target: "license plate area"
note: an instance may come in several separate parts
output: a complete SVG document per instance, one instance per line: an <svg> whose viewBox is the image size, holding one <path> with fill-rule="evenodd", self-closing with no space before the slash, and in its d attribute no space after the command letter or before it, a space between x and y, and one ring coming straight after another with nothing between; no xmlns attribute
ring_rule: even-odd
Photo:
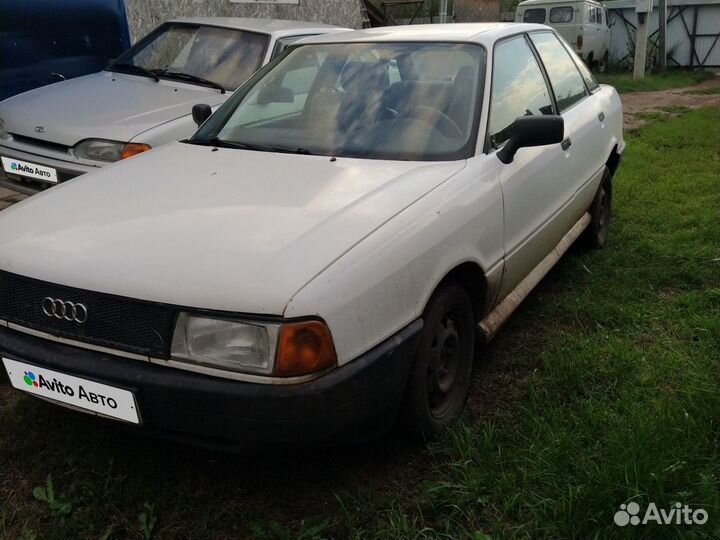
<svg viewBox="0 0 720 540"><path fill-rule="evenodd" d="M33 163L27 161L4 157L0 158L4 170L7 174L12 175L20 176L55 184L58 180L57 169Z"/></svg>
<svg viewBox="0 0 720 540"><path fill-rule="evenodd" d="M134 393L128 390L55 371L27 363L3 357L2 361L11 383L13 387L28 394L44 399L84 412L133 424L141 424L139 412Z"/></svg>

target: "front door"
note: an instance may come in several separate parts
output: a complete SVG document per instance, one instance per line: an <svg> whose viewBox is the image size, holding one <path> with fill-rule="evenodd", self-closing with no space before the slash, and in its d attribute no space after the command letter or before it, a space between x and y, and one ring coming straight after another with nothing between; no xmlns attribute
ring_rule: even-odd
<svg viewBox="0 0 720 540"><path fill-rule="evenodd" d="M568 170L561 145L519 149L511 164L504 164L498 159L493 162L503 191L504 217L505 271L500 289L500 299L512 290L545 256L559 240L552 224L553 218L562 206ZM552 96L531 46L523 34L501 42L494 47L493 74L488 131L488 150L492 154L508 141L510 127L516 118L528 115L556 114Z"/></svg>

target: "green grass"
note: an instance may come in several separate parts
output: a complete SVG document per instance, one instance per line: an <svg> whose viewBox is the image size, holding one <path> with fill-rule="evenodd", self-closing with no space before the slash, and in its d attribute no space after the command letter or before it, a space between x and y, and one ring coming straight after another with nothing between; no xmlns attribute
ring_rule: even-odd
<svg viewBox="0 0 720 540"><path fill-rule="evenodd" d="M253 457L222 456L134 436L111 425L0 389L0 538L75 539L360 539L563 539L707 539L720 537L720 155L720 109L700 109L660 118L628 135L628 153L615 181L615 214L608 248L592 253L573 248L521 307L479 362L467 416L445 439L429 446L409 443L394 435L357 448L275 452ZM620 504L631 500L667 509L676 501L707 509L711 516L706 526L616 527L612 519Z"/></svg>
<svg viewBox="0 0 720 540"><path fill-rule="evenodd" d="M654 91L685 87L691 86L709 79L713 77L713 73L708 71L693 71L676 69L667 71L662 73L648 74L644 79L637 81L633 80L633 76L632 72L620 72L600 73L594 74L600 83L612 85L621 93L626 93L642 91Z"/></svg>

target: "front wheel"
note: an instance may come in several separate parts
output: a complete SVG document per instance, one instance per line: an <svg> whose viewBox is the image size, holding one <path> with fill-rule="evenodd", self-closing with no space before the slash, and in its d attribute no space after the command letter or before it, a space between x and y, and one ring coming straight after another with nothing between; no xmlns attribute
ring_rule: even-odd
<svg viewBox="0 0 720 540"><path fill-rule="evenodd" d="M440 287L433 295L423 315L424 324L414 362L410 373L400 416L401 427L412 434L427 440L432 439L458 418L466 402L471 381L475 335L473 309L468 295L462 287L456 284L447 284Z"/></svg>

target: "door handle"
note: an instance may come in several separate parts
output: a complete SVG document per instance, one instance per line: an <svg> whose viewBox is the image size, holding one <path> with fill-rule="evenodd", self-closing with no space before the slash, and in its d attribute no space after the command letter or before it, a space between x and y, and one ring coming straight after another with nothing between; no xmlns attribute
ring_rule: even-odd
<svg viewBox="0 0 720 540"><path fill-rule="evenodd" d="M605 118L604 112L601 111L598 115L598 120L601 122L603 122Z"/></svg>
<svg viewBox="0 0 720 540"><path fill-rule="evenodd" d="M568 137L562 141L561 146L562 150L565 151L572 145L571 139Z"/></svg>

